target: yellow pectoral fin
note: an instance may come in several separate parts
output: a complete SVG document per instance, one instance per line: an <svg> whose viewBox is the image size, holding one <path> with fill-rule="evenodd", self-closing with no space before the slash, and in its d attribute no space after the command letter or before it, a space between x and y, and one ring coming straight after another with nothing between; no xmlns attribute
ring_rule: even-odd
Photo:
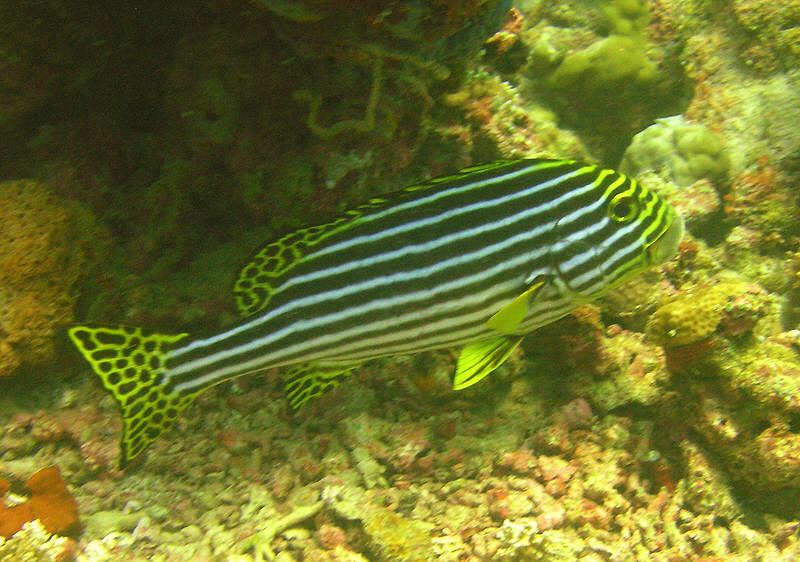
<svg viewBox="0 0 800 562"><path fill-rule="evenodd" d="M514 334L529 311L531 299L539 292L546 282L542 280L537 282L531 287L506 305L489 319L485 324L490 328L504 334Z"/></svg>
<svg viewBox="0 0 800 562"><path fill-rule="evenodd" d="M454 390L460 390L475 384L502 364L522 340L521 336L514 337L503 336L497 338L476 342L465 347L458 358L457 367L453 386Z"/></svg>

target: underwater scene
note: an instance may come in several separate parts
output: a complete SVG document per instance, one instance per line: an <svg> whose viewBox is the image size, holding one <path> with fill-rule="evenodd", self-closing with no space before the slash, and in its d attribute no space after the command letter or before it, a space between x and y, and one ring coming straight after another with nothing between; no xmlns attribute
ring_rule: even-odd
<svg viewBox="0 0 800 562"><path fill-rule="evenodd" d="M0 561L537 561L786 561L800 559L800 6L796 0L253 0L108 3L6 0L0 11Z"/></svg>

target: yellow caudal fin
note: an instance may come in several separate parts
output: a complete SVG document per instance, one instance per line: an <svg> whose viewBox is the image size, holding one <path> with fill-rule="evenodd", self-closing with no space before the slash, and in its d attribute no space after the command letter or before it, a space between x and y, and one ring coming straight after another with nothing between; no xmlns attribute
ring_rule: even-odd
<svg viewBox="0 0 800 562"><path fill-rule="evenodd" d="M182 410L189 406L199 392L184 394L177 392L168 385L163 384L166 353L178 341L187 335L144 334L140 328L114 327L95 327L77 326L68 330L69 337L100 378L104 386L115 398L120 408L123 420L120 465L123 469L166 429Z"/></svg>

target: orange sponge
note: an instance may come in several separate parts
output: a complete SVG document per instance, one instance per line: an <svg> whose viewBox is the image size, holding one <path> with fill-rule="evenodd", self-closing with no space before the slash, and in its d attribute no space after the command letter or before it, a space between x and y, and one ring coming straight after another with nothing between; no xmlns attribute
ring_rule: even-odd
<svg viewBox="0 0 800 562"><path fill-rule="evenodd" d="M57 466L50 466L35 473L26 483L26 487L32 494L31 498L26 502L9 507L5 507L5 502L0 499L0 535L8 538L19 530L25 522L38 519L48 532L63 535L74 535L79 533L82 528L78 516L78 504L68 490ZM10 487L9 482L0 479L0 495L4 495Z"/></svg>

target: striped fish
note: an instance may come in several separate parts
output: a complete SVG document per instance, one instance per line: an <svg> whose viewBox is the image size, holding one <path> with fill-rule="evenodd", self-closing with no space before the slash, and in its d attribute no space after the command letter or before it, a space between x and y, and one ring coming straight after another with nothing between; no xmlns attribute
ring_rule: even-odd
<svg viewBox="0 0 800 562"><path fill-rule="evenodd" d="M120 405L124 423L121 460L123 467L139 455L203 390L222 381L274 367L294 366L286 376L287 397L294 408L318 395L364 361L383 356L463 345L456 367L454 389L466 389L503 363L526 333L559 318L653 264L661 263L675 252L684 230L681 218L660 197L629 178L602 167L561 160L529 159L473 167L370 201L325 224L299 230L261 248L239 274L233 292L244 321L223 332L200 338L145 332L139 328L74 326L69 336Z"/></svg>

